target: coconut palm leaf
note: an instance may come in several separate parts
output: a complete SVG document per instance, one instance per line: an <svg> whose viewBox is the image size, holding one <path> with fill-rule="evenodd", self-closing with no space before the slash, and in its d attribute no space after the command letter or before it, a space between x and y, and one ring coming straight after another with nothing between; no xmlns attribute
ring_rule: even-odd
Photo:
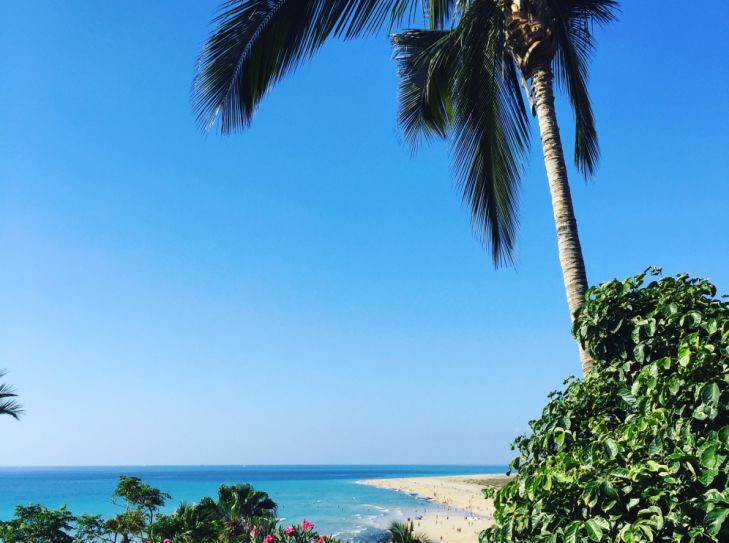
<svg viewBox="0 0 729 543"><path fill-rule="evenodd" d="M18 420L19 420L24 411L21 405L15 398L17 398L17 393L13 387L5 383L0 383L0 415L8 415ZM5 370L0 370L0 380L8 373Z"/></svg>
<svg viewBox="0 0 729 543"><path fill-rule="evenodd" d="M445 22L449 18L451 1L431 0L422 3L415 0L228 0L213 23L217 27L207 41L198 60L198 67L193 86L193 104L199 124L207 130L217 123L222 134L248 126L259 102L272 85L313 55L330 35L347 39L369 34L385 26L413 20L419 8L429 13L435 21Z"/></svg>
<svg viewBox="0 0 729 543"><path fill-rule="evenodd" d="M454 168L463 199L470 209L476 232L490 250L496 266L511 261L518 222L518 190L523 163L529 146L528 118L513 61L507 55L502 27L503 11L494 0L475 0L452 31L409 31L396 35L393 39L401 79L399 119L407 140L414 146L419 136L445 136L449 129Z"/></svg>
<svg viewBox="0 0 729 543"><path fill-rule="evenodd" d="M513 62L507 55L501 23L503 15L498 5L491 0L475 0L462 20L464 45L453 90L456 105L451 140L454 167L464 200L470 208L475 230L490 250L495 265L511 262L518 223L518 192L523 165L529 145L528 118Z"/></svg>
<svg viewBox="0 0 729 543"><path fill-rule="evenodd" d="M245 522L255 519L275 518L277 509L275 502L264 492L256 490L248 484L236 484L231 486L225 485L221 485L218 492L218 507L223 517L238 519Z"/></svg>
<svg viewBox="0 0 729 543"><path fill-rule="evenodd" d="M453 115L451 96L452 83L455 76L457 57L457 33L453 31L425 30L413 30L394 35L392 39L398 65L398 74L400 78L399 93L399 109L398 120L406 140L414 151L421 137L428 140L432 135L445 138Z"/></svg>
<svg viewBox="0 0 729 543"><path fill-rule="evenodd" d="M587 86L589 61L595 46L590 23L606 24L614 20L618 6L616 0L550 0L552 9L555 14L555 38L557 45L555 60L555 71L559 85L566 89L575 117L575 132L574 161L579 171L587 177L594 174L600 154L592 109Z"/></svg>
<svg viewBox="0 0 729 543"><path fill-rule="evenodd" d="M423 534L415 533L412 524L399 522L392 522L388 530L390 533L392 543L432 543L432 540Z"/></svg>

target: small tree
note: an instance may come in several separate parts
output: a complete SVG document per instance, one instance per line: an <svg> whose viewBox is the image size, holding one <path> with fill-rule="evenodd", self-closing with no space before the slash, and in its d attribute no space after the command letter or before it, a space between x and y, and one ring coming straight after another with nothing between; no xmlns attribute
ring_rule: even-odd
<svg viewBox="0 0 729 543"><path fill-rule="evenodd" d="M110 531L120 534L124 543L128 542L132 533L141 536L146 533L147 537L151 537L150 526L154 523L155 515L171 496L145 483L139 477L120 476L120 481L115 490L112 499L116 503L117 498L123 501L124 512L106 523Z"/></svg>
<svg viewBox="0 0 729 543"><path fill-rule="evenodd" d="M115 533L109 529L106 521L99 515L82 514L77 518L74 533L74 543L102 543L106 542L111 543L115 542Z"/></svg>

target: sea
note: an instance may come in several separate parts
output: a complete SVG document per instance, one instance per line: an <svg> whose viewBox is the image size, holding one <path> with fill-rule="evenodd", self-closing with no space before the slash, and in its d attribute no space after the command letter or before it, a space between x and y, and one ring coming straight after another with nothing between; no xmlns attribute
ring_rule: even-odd
<svg viewBox="0 0 729 543"><path fill-rule="evenodd" d="M359 534L386 528L391 521L411 518L442 509L439 505L412 495L359 484L362 479L495 473L506 473L506 466L488 465L479 466L429 465L336 465L256 466L143 466L0 468L0 521L13 517L15 505L42 504L53 509L65 504L73 514L90 513L110 517L120 512L120 506L113 503L111 497L120 475L135 476L172 496L164 510L171 513L181 502L195 503L205 496L215 497L220 484L248 483L268 493L279 506L279 514L284 524L295 523L307 519L314 523L318 532L346 539L354 539Z"/></svg>

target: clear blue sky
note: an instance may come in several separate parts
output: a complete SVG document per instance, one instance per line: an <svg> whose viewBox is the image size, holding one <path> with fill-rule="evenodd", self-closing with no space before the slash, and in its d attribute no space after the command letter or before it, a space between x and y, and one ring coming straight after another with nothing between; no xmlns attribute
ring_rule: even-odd
<svg viewBox="0 0 729 543"><path fill-rule="evenodd" d="M445 146L436 144L411 157L397 135L395 69L386 37L348 43L335 42L269 95L249 132L225 139L200 133L194 125L189 94L195 59L218 1L150 2L27 2L16 0L0 4L0 104L0 367L7 367L28 411L22 423L0 419L0 465L272 463L502 463L512 458L507 444L540 412L547 393L580 368L571 338L546 181L537 138L524 182L516 268L496 270L474 237L452 183ZM600 32L591 85L604 157L596 181L587 185L572 173L573 195L591 283L640 272L648 264L713 278L721 292L729 293L729 80L724 34L729 20L728 2L704 2L687 14L685 2L625 1L620 22ZM562 101L559 111L565 142L571 155L571 116Z"/></svg>

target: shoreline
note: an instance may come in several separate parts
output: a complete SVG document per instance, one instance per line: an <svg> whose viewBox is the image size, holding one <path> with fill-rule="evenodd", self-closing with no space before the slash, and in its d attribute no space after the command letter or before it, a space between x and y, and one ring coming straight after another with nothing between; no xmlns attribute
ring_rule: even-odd
<svg viewBox="0 0 729 543"><path fill-rule="evenodd" d="M484 474L477 475L437 476L361 480L357 483L384 489L406 493L439 505L444 509L439 512L431 512L419 517L406 519L413 524L415 532L423 533L436 543L476 543L481 531L493 523L493 501L484 499L481 490L488 486L502 486L508 479L507 475Z"/></svg>

